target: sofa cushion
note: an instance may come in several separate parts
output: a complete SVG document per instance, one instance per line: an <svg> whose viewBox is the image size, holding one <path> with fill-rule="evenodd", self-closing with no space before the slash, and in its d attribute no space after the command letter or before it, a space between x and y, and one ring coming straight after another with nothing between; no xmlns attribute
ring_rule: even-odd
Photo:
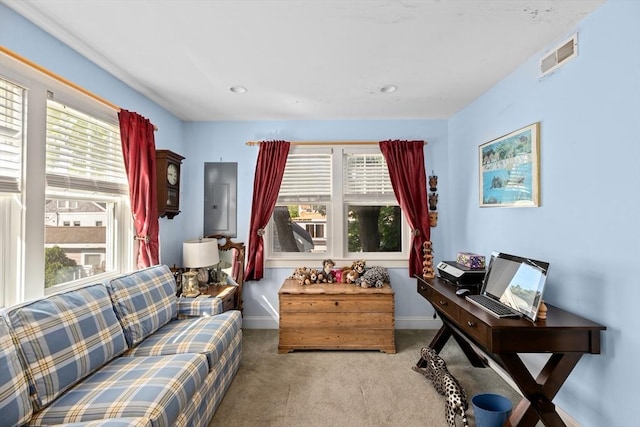
<svg viewBox="0 0 640 427"><path fill-rule="evenodd" d="M185 411L181 413L176 422L176 427L186 427L214 425L215 424L210 422L232 382L239 368L242 354L242 335L239 333L233 340L229 347L216 363L206 379L204 387L200 388Z"/></svg>
<svg viewBox="0 0 640 427"><path fill-rule="evenodd" d="M121 321L129 347L133 347L143 340L169 321L177 316L176 287L174 276L166 265L157 265L109 280L107 283L117 315Z"/></svg>
<svg viewBox="0 0 640 427"><path fill-rule="evenodd" d="M241 334L242 319L239 311L232 310L212 317L203 317L171 321L134 348L126 352L126 356L143 356L164 355L186 353L198 353L205 354L209 363L209 369L211 369L228 347L236 335Z"/></svg>
<svg viewBox="0 0 640 427"><path fill-rule="evenodd" d="M48 427L152 427L151 421L147 418L141 417L136 418L116 418L76 423L60 424Z"/></svg>
<svg viewBox="0 0 640 427"><path fill-rule="evenodd" d="M144 417L150 420L152 426L172 427L179 414L186 408L189 402L204 383L208 372L207 360L203 354L182 354L178 355L157 357L124 357L117 358L69 390L48 406L33 416L30 425L45 425L83 422L120 417Z"/></svg>
<svg viewBox="0 0 640 427"><path fill-rule="evenodd" d="M55 295L8 309L7 316L13 329L14 337L20 347L28 368L27 377L32 388L34 405L37 410L44 407L77 382L126 350L126 343L122 328L115 315L109 295L104 285L97 284Z"/></svg>
<svg viewBox="0 0 640 427"><path fill-rule="evenodd" d="M4 318L0 316L0 424L8 426L16 426L24 424L30 419L32 412L32 407L29 396L28 384L19 359L18 351L11 338L8 327Z"/></svg>
<svg viewBox="0 0 640 427"><path fill-rule="evenodd" d="M177 298L177 307L178 313L177 317L182 319L192 317L207 316L211 316L222 313L224 312L222 299L218 296L214 297L201 297L189 298L183 297Z"/></svg>

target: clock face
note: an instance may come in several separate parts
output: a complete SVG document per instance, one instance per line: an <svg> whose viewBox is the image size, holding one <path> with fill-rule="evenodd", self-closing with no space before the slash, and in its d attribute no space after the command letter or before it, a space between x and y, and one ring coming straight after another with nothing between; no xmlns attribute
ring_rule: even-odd
<svg viewBox="0 0 640 427"><path fill-rule="evenodd" d="M167 167L167 180L170 185L176 185L178 181L178 169L177 165L173 164L169 164Z"/></svg>

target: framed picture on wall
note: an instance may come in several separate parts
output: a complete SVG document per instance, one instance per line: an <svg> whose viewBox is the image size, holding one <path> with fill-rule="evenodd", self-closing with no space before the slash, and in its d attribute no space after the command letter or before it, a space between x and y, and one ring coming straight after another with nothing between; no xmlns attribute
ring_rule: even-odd
<svg viewBox="0 0 640 427"><path fill-rule="evenodd" d="M539 133L540 123L537 122L486 143L479 146L479 199L481 207L539 207Z"/></svg>

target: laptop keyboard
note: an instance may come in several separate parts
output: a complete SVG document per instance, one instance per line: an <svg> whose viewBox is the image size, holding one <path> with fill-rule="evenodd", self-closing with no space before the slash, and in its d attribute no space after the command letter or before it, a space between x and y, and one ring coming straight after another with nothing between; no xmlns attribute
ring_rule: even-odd
<svg viewBox="0 0 640 427"><path fill-rule="evenodd" d="M503 305L488 297L483 295L467 295L466 299L479 306L497 317L521 317L520 313L508 307Z"/></svg>

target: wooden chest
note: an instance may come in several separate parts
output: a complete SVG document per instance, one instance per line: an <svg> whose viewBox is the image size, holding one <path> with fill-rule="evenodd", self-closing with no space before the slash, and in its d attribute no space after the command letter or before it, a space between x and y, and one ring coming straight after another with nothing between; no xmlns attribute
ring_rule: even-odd
<svg viewBox="0 0 640 427"><path fill-rule="evenodd" d="M299 349L344 349L355 350L366 349L378 350L388 353L395 353L394 292L389 285L379 288L364 288L351 284L315 284L302 286L295 280L287 278L279 292L279 353L284 353Z"/></svg>

